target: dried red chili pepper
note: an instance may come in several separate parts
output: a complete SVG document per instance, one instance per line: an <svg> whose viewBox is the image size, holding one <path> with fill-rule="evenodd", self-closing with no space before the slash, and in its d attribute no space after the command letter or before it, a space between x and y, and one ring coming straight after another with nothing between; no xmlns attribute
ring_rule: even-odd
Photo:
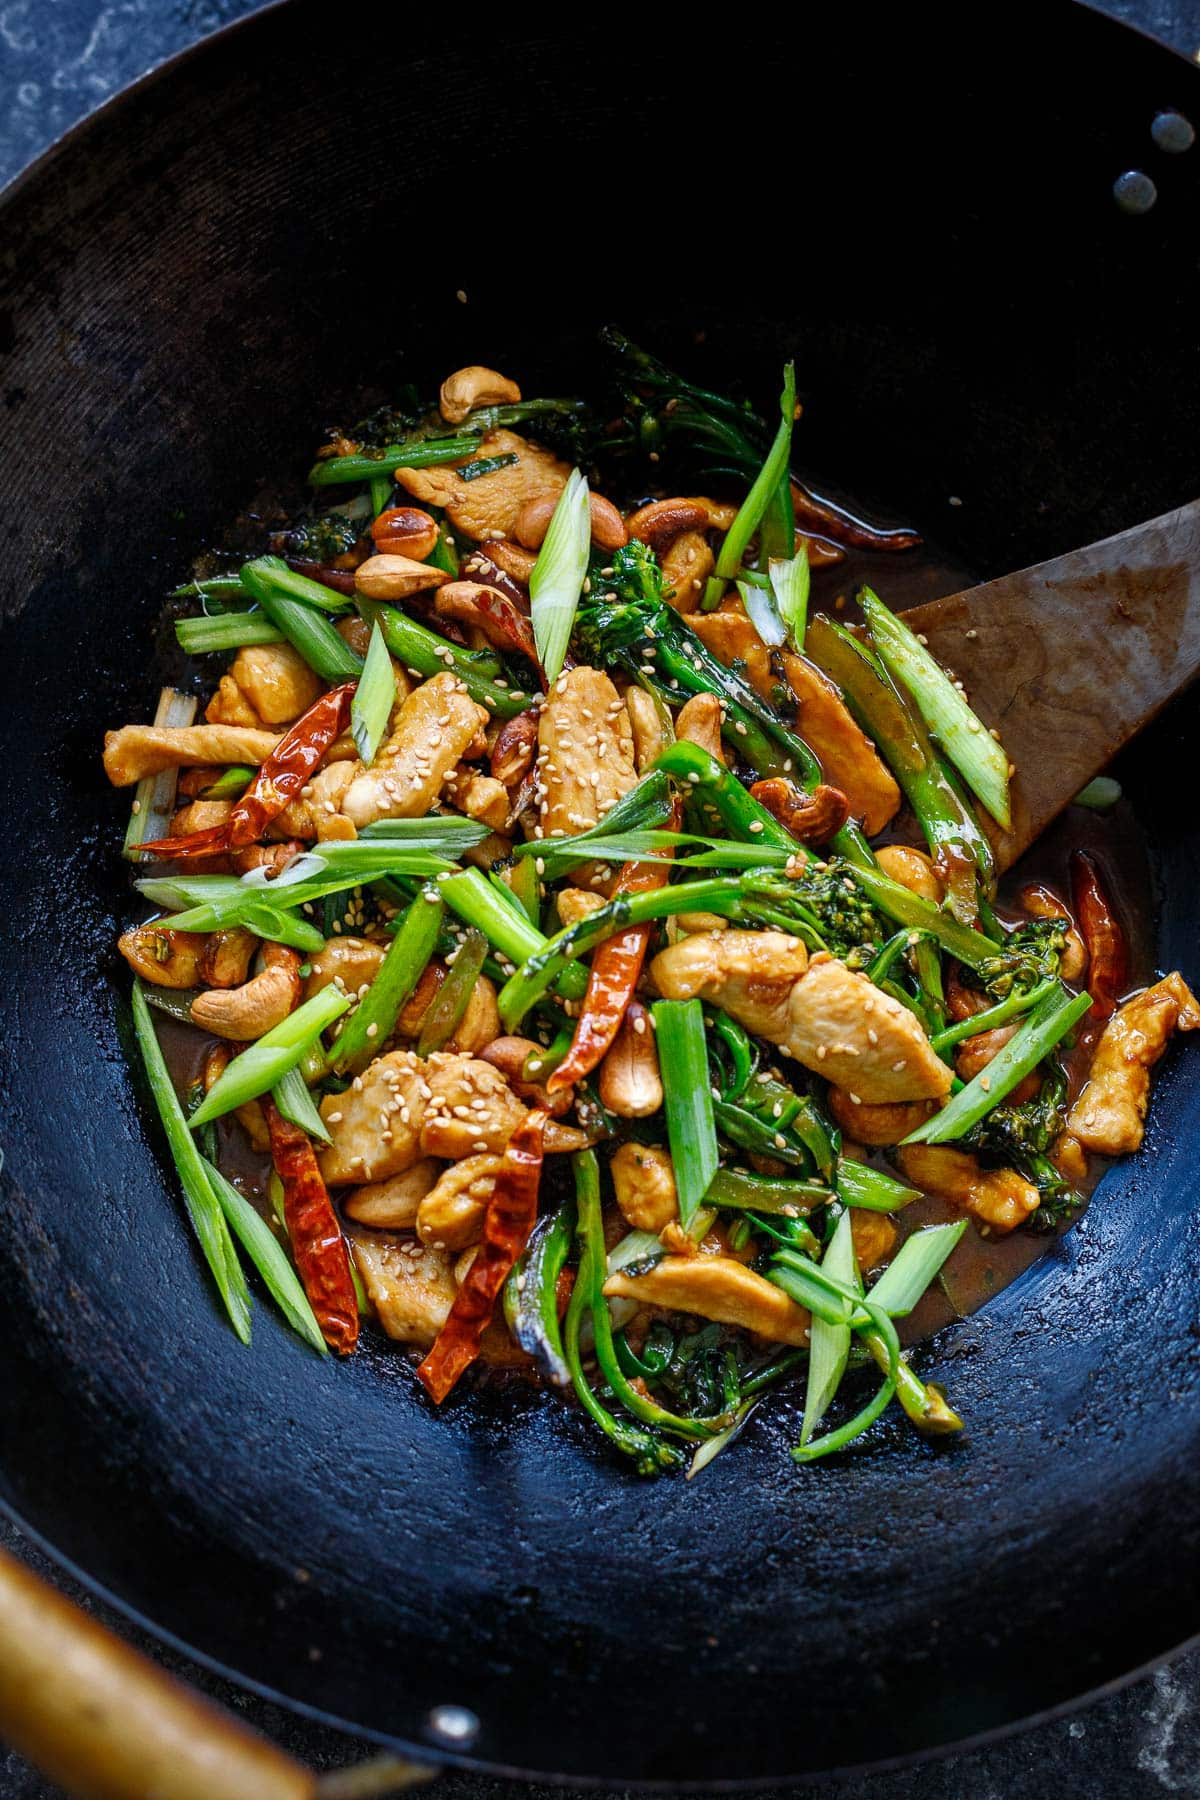
<svg viewBox="0 0 1200 1800"><path fill-rule="evenodd" d="M283 1117L269 1096L262 1102L270 1136L272 1159L284 1189L284 1215L298 1272L325 1341L340 1354L348 1354L355 1349L359 1327L357 1299L349 1261L349 1254L310 1140L301 1129Z"/></svg>
<svg viewBox="0 0 1200 1800"><path fill-rule="evenodd" d="M348 683L328 691L292 725L257 772L256 777L223 824L182 836L143 843L141 851L179 860L247 847L260 839L268 824L298 796L318 767L327 750L349 723L352 699L357 683Z"/></svg>
<svg viewBox="0 0 1200 1800"><path fill-rule="evenodd" d="M459 581L439 590L433 607L439 617L478 628L496 648L519 652L540 668L531 619L509 596L495 587L474 582Z"/></svg>
<svg viewBox="0 0 1200 1800"><path fill-rule="evenodd" d="M1093 1003L1087 1018L1108 1018L1129 986L1129 956L1125 932L1117 919L1093 858L1085 851L1077 850L1072 853L1070 866L1074 914L1089 957L1087 984Z"/></svg>
<svg viewBox="0 0 1200 1800"><path fill-rule="evenodd" d="M416 1371L435 1403L440 1405L478 1355L482 1336L492 1319L503 1285L525 1246L536 1219L539 1184L544 1155L543 1137L548 1114L536 1108L517 1126L509 1140L486 1210L482 1242L437 1339Z"/></svg>
<svg viewBox="0 0 1200 1800"><path fill-rule="evenodd" d="M596 1068L613 1043L637 986L648 947L656 927L650 922L632 927L601 942L593 952L587 989L568 1054L547 1080L547 1090L551 1095L586 1077ZM671 864L664 862L630 862L623 865L614 890L614 897L658 889L668 884ZM677 830L682 810L677 798L668 828Z"/></svg>

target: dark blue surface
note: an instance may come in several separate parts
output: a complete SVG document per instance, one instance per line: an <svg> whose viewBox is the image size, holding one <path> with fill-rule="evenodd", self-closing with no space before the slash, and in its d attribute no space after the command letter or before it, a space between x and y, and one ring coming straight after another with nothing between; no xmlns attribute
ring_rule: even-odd
<svg viewBox="0 0 1200 1800"><path fill-rule="evenodd" d="M1038 1729L1008 1743L926 1769L849 1784L840 1792L877 1800L909 1800L909 1796L1038 1796L1047 1794L1143 1797L1168 1793L1200 1794L1200 1733L1196 1710L1200 1695L1200 1659L1193 1655L1074 1719ZM150 65L227 20L255 9L248 3L135 0L104 7L82 0L11 0L0 10L0 179L14 173L53 136ZM323 1766L355 1758L357 1749L335 1734L306 1727L151 1648L155 1656L183 1672L315 1764ZM1151 0L1107 9L1138 20L1189 50L1200 44L1200 6L1193 0ZM469 1777L446 1781L439 1791L486 1800L531 1795L533 1790ZM29 1800L47 1795L44 1785L14 1761L2 1765L3 1794ZM791 1789L794 1800L809 1790Z"/></svg>

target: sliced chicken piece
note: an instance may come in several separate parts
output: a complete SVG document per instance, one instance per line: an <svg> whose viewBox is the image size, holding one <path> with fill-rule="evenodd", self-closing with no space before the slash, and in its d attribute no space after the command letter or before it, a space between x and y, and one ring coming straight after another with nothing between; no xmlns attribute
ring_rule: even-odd
<svg viewBox="0 0 1200 1800"><path fill-rule="evenodd" d="M344 1093L326 1096L319 1106L333 1143L317 1153L323 1175L328 1185L375 1183L405 1172L431 1151L421 1145L421 1129L431 1092L427 1078L427 1067L409 1051L395 1051L374 1060Z"/></svg>
<svg viewBox="0 0 1200 1800"><path fill-rule="evenodd" d="M740 601L725 600L717 610L710 613L695 612L687 621L709 651L728 668L739 664L744 677L763 699L773 702L776 689L782 684L772 675L770 653L742 608Z"/></svg>
<svg viewBox="0 0 1200 1800"><path fill-rule="evenodd" d="M329 939L323 950L309 958L310 971L305 984L305 999L309 999L333 982L349 995L361 994L365 986L369 987L384 960L386 946L360 937L348 936Z"/></svg>
<svg viewBox="0 0 1200 1800"><path fill-rule="evenodd" d="M283 809L268 828L268 837L322 841L356 835L355 829L340 811L343 798L362 767L354 760L339 760L328 763L317 771L296 800Z"/></svg>
<svg viewBox="0 0 1200 1800"><path fill-rule="evenodd" d="M427 1104L420 1131L420 1152L458 1162L469 1155L502 1154L517 1124L525 1118L527 1109L510 1089L503 1075L489 1064L471 1056L436 1054L425 1063ZM588 1141L584 1133L553 1119L547 1123L544 1140L547 1153L560 1153L584 1148Z"/></svg>
<svg viewBox="0 0 1200 1800"><path fill-rule="evenodd" d="M1086 1149L1110 1156L1138 1150L1142 1142L1150 1093L1150 1070L1162 1056L1173 1032L1200 1029L1200 1005L1178 970L1123 1004L1109 1020L1098 1041L1087 1084L1070 1112L1067 1130Z"/></svg>
<svg viewBox="0 0 1200 1800"><path fill-rule="evenodd" d="M696 1256L668 1255L643 1274L631 1275L621 1271L609 1276L604 1285L605 1294L695 1315L732 1326L744 1328L772 1341L801 1346L808 1344L810 1315L773 1284L732 1257L717 1254Z"/></svg>
<svg viewBox="0 0 1200 1800"><path fill-rule="evenodd" d="M504 1159L500 1155L478 1154L468 1157L444 1170L434 1186L421 1202L416 1228L422 1241L438 1249L456 1253L480 1241L487 1209Z"/></svg>
<svg viewBox="0 0 1200 1800"><path fill-rule="evenodd" d="M241 648L206 709L205 718L211 722L283 727L293 724L317 699L324 689L320 680L290 642L248 646Z"/></svg>
<svg viewBox="0 0 1200 1800"><path fill-rule="evenodd" d="M249 764L257 767L271 755L280 739L275 731L207 724L175 727L131 725L106 733L103 761L106 774L113 786L126 786L170 768L201 765Z"/></svg>
<svg viewBox="0 0 1200 1800"><path fill-rule="evenodd" d="M435 1185L443 1166L433 1158L420 1160L405 1172L380 1182L362 1184L349 1191L343 1202L343 1209L348 1217L376 1229L409 1230L414 1228L422 1201Z"/></svg>
<svg viewBox="0 0 1200 1800"><path fill-rule="evenodd" d="M782 660L787 682L798 702L796 730L818 757L828 782L842 791L850 802L852 816L861 820L868 837L882 830L898 811L901 797L898 786L872 744L852 718L833 682L808 659L785 653Z"/></svg>
<svg viewBox="0 0 1200 1800"><path fill-rule="evenodd" d="M699 607L705 585L715 568L715 558L703 531L689 530L679 534L661 556L661 566L669 604L680 613L694 615Z"/></svg>
<svg viewBox="0 0 1200 1800"><path fill-rule="evenodd" d="M465 461L516 454L518 461L466 483L453 465L422 470L397 469L396 482L423 505L431 504L445 509L457 530L478 541L513 538L518 515L529 500L545 495L560 496L571 469L543 447L509 431L498 428L485 434Z"/></svg>
<svg viewBox="0 0 1200 1800"><path fill-rule="evenodd" d="M663 997L675 1000L699 998L717 1002L750 1031L783 1045L790 1029L789 1010L793 988L808 967L808 953L801 940L784 932L730 929L719 932L694 934L660 952L651 963L651 977Z"/></svg>
<svg viewBox="0 0 1200 1800"><path fill-rule="evenodd" d="M959 1208L996 1235L1004 1235L1023 1223L1041 1202L1037 1188L1012 1169L982 1169L976 1157L948 1146L908 1145L898 1149L897 1158L902 1174L912 1185Z"/></svg>
<svg viewBox="0 0 1200 1800"><path fill-rule="evenodd" d="M561 675L547 698L539 719L537 773L541 835L573 834L593 826L637 780L632 731L626 708L607 674L583 664Z"/></svg>
<svg viewBox="0 0 1200 1800"><path fill-rule="evenodd" d="M355 1224L348 1232L352 1252L366 1291L382 1327L390 1338L427 1348L432 1345L449 1314L457 1290L450 1257L421 1243L415 1236L385 1236Z"/></svg>
<svg viewBox="0 0 1200 1800"><path fill-rule="evenodd" d="M851 1207L851 1232L856 1261L861 1273L867 1273L881 1263L890 1259L894 1251L898 1234L896 1226L887 1215Z"/></svg>
<svg viewBox="0 0 1200 1800"><path fill-rule="evenodd" d="M627 1223L634 1229L660 1233L679 1216L676 1184L670 1155L664 1148L628 1141L620 1146L611 1158L610 1169L617 1204Z"/></svg>
<svg viewBox="0 0 1200 1800"><path fill-rule="evenodd" d="M358 828L380 818L420 818L426 815L440 795L444 783L468 750L483 750L483 730L489 720L485 709L474 701L455 675L442 673L421 684L407 697L395 718L394 728L371 769L357 772L343 796L340 811Z"/></svg>
<svg viewBox="0 0 1200 1800"><path fill-rule="evenodd" d="M708 751L717 761L724 765L726 758L721 734L722 720L722 708L719 699L714 694L702 693L691 697L681 708L674 722L677 739L689 741Z"/></svg>
<svg viewBox="0 0 1200 1800"><path fill-rule="evenodd" d="M829 1108L841 1129L860 1144L876 1147L896 1145L926 1121L938 1108L937 1103L929 1100L900 1103L866 1104L860 1100L856 1103L845 1089L831 1085L827 1095Z"/></svg>

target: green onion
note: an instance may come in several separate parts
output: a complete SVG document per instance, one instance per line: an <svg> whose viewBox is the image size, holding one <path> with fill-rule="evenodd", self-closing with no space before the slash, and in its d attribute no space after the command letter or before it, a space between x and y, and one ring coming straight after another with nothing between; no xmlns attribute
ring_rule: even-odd
<svg viewBox="0 0 1200 1800"><path fill-rule="evenodd" d="M656 1029L656 1044L664 1092L664 1110L676 1184L680 1219L687 1229L718 1168L719 1156L709 1072L703 1009L699 999L684 1001L658 1001L651 1007Z"/></svg>
<svg viewBox="0 0 1200 1800"><path fill-rule="evenodd" d="M213 577L193 579L171 590L170 597L174 599L198 598L205 603L214 602L218 612L224 603L232 602L236 611L246 597L239 578L235 573Z"/></svg>
<svg viewBox="0 0 1200 1800"><path fill-rule="evenodd" d="M188 1122L192 1131L272 1089L291 1068L295 1067L320 1033L350 1006L349 998L332 985L319 992L231 1061Z"/></svg>
<svg viewBox="0 0 1200 1800"><path fill-rule="evenodd" d="M336 1071L360 1072L379 1052L395 1028L397 1017L415 988L433 952L442 924L445 912L438 894L427 888L410 905L367 992L337 1038L329 1059Z"/></svg>
<svg viewBox="0 0 1200 1800"><path fill-rule="evenodd" d="M528 841L514 848L515 859L534 858L544 862L544 879L553 880L567 867L586 856L588 846L596 842L660 827L672 816L673 804L669 782L665 773L655 769L643 775L633 788L615 803L593 827L570 836L557 835Z"/></svg>
<svg viewBox="0 0 1200 1800"><path fill-rule="evenodd" d="M204 932L244 925L255 929L254 920L289 915L304 904L389 876L408 876L423 879L439 875L451 866L445 858L408 844L362 839L352 842L328 842L288 866L299 870L290 880L288 870L265 885L243 878L212 876L146 878L135 885L155 905L187 909L157 923L170 928ZM295 947L319 949L325 942L309 943L314 928L296 917L295 927L306 939ZM277 936L275 931L262 931L260 935Z"/></svg>
<svg viewBox="0 0 1200 1800"><path fill-rule="evenodd" d="M1074 798L1074 804L1102 811L1107 810L1114 806L1122 797L1121 784L1112 777L1098 776L1088 783Z"/></svg>
<svg viewBox="0 0 1200 1800"><path fill-rule="evenodd" d="M928 1288L967 1229L967 1220L918 1230L908 1237L870 1291L871 1300L894 1318L907 1316Z"/></svg>
<svg viewBox="0 0 1200 1800"><path fill-rule="evenodd" d="M547 686L552 688L560 673L589 565L591 523L588 484L579 469L573 469L559 498L545 538L529 578L530 607L535 642Z"/></svg>
<svg viewBox="0 0 1200 1800"><path fill-rule="evenodd" d="M786 559L771 559L768 566L769 577L777 608L790 646L798 654L803 653L811 579L807 544L803 542L795 555Z"/></svg>
<svg viewBox="0 0 1200 1800"><path fill-rule="evenodd" d="M710 1205L729 1210L750 1210L768 1215L799 1216L825 1205L835 1198L833 1191L823 1183L800 1180L788 1180L773 1176L756 1176L737 1169L718 1168L708 1187L706 1197Z"/></svg>
<svg viewBox="0 0 1200 1800"><path fill-rule="evenodd" d="M722 1431L697 1447L685 1477L690 1482L739 1436L757 1404L753 1399L745 1401L737 1410L733 1422Z"/></svg>
<svg viewBox="0 0 1200 1800"><path fill-rule="evenodd" d="M140 979L134 977L132 1005L135 1034L151 1090L182 1185L186 1209L235 1332L244 1344L250 1342L250 1301L246 1283L223 1212L209 1180L206 1166L191 1136L188 1122L172 1083L153 1024Z"/></svg>
<svg viewBox="0 0 1200 1800"><path fill-rule="evenodd" d="M393 490L393 483L386 473L370 477L369 492L372 516L377 518L383 511L387 510Z"/></svg>
<svg viewBox="0 0 1200 1800"><path fill-rule="evenodd" d="M573 1197L566 1198L553 1214L539 1219L522 1254L507 1279L504 1291L504 1312L510 1330L518 1345L533 1358L542 1377L560 1388L569 1385L571 1378L564 1355L558 1309L558 1280L570 1254L576 1227L576 1209Z"/></svg>
<svg viewBox="0 0 1200 1800"><path fill-rule="evenodd" d="M372 626L367 654L351 705L351 733L360 759L367 768L373 763L386 733L389 719L396 700L396 685L391 661L377 621Z"/></svg>
<svg viewBox="0 0 1200 1800"><path fill-rule="evenodd" d="M466 1012L488 953L488 941L482 932L472 928L466 934L454 955L448 974L425 1014L416 1048L416 1054L423 1059L441 1049L453 1036Z"/></svg>
<svg viewBox="0 0 1200 1800"><path fill-rule="evenodd" d="M507 719L522 711L529 704L529 696L521 691L503 686L483 671L499 667L494 658L484 657L482 663L473 654L450 642L393 607L360 595L357 601L359 613L370 624L378 624L389 652L405 667L427 677L448 672L457 676L474 699L496 717Z"/></svg>
<svg viewBox="0 0 1200 1800"><path fill-rule="evenodd" d="M240 922L246 929L262 939L282 943L302 952L314 954L323 949L326 941L322 933L311 923L292 912L279 910L265 905L246 907Z"/></svg>
<svg viewBox="0 0 1200 1800"><path fill-rule="evenodd" d="M530 922L519 904L510 893L505 899L489 884L478 869L468 869L439 877L438 888L441 898L466 923L482 931L492 945L508 960L519 965L542 953L550 942L540 930ZM582 999L587 989L587 970L568 961L561 971L556 970L558 992L566 999ZM545 986L556 985L553 975Z"/></svg>
<svg viewBox="0 0 1200 1800"><path fill-rule="evenodd" d="M243 565L240 578L247 587L245 579L247 572L251 572L279 592L335 616L345 614L353 610L353 601L339 591L295 571L279 556L265 555Z"/></svg>
<svg viewBox="0 0 1200 1800"><path fill-rule="evenodd" d="M239 1239L290 1326L321 1356L329 1355L328 1349L299 1278L270 1228L253 1206L211 1162L204 1163L209 1183L228 1224Z"/></svg>
<svg viewBox="0 0 1200 1800"><path fill-rule="evenodd" d="M788 470L795 411L795 365L789 361L784 370L784 384L780 402L780 423L768 454L721 547L713 577L707 582L702 604L705 611L714 610L744 558L747 549Z"/></svg>
<svg viewBox="0 0 1200 1800"><path fill-rule="evenodd" d="M961 1137L1000 1103L1090 1009L1092 997L1086 993L1074 996L1058 985L1026 1018L1016 1034L978 1075L950 1099L945 1107L902 1140L906 1143L944 1143Z"/></svg>
<svg viewBox="0 0 1200 1800"><path fill-rule="evenodd" d="M961 923L942 907L910 891L888 877L880 870L855 864L847 868L847 873L855 879L878 910L897 923L913 931L927 934L958 960L975 969L1001 953L1002 946L981 932Z"/></svg>
<svg viewBox="0 0 1200 1800"><path fill-rule="evenodd" d="M840 1155L835 1180L838 1193L843 1201L859 1210L888 1213L900 1210L921 1196L919 1190L909 1187L882 1171Z"/></svg>
<svg viewBox="0 0 1200 1800"><path fill-rule="evenodd" d="M806 1445L834 1398L846 1369L851 1341L850 1319L851 1309L847 1304L842 1321L832 1322L813 1315L810 1331L810 1351L804 1411L800 1443ZM826 1274L850 1286L858 1287L860 1283L853 1243L851 1214L847 1208L838 1221L821 1263Z"/></svg>
<svg viewBox="0 0 1200 1800"><path fill-rule="evenodd" d="M168 835L177 792L178 768L172 767L141 779L136 786L122 852L127 860L137 861L141 845ZM161 690L153 722L156 727L178 727L192 725L197 709L197 699L168 686Z"/></svg>
<svg viewBox="0 0 1200 1800"><path fill-rule="evenodd" d="M746 613L759 637L766 646L773 648L783 647L787 640L787 633L772 590L769 585L760 585L739 579L736 585Z"/></svg>
<svg viewBox="0 0 1200 1800"><path fill-rule="evenodd" d="M1007 831L1011 824L1007 752L993 737L936 660L901 619L895 616L869 587L863 587L858 597L879 654L891 675L910 693L926 724L956 768L998 824Z"/></svg>
<svg viewBox="0 0 1200 1800"><path fill-rule="evenodd" d="M943 1050L1003 1024L1024 1012L1031 1010L1056 988L1057 984L1052 976L1031 989L1016 989L1005 999L986 1009L942 1030L930 1039L931 1047L940 1055Z"/></svg>
<svg viewBox="0 0 1200 1800"><path fill-rule="evenodd" d="M867 1406L843 1426L815 1441L795 1448L791 1453L796 1462L807 1463L845 1448L868 1429L880 1417L896 1394L897 1383L895 1376L889 1375Z"/></svg>
<svg viewBox="0 0 1200 1800"><path fill-rule="evenodd" d="M478 431L468 435L416 441L408 444L389 446L377 455L357 454L320 460L310 470L308 478L309 485L322 486L372 480L401 468L427 468L455 462L469 455L476 448L479 438Z"/></svg>
<svg viewBox="0 0 1200 1800"><path fill-rule="evenodd" d="M476 821L452 814L432 814L420 819L393 818L376 820L359 829L358 842L407 845L455 859L485 840L491 834L489 827Z"/></svg>
<svg viewBox="0 0 1200 1800"><path fill-rule="evenodd" d="M296 1066L288 1070L272 1090L272 1098L281 1115L312 1137L328 1145L332 1140L309 1091L300 1067Z"/></svg>
<svg viewBox="0 0 1200 1800"><path fill-rule="evenodd" d="M249 564L242 571L243 581L263 612L293 646L319 677L333 684L357 679L361 672L362 660L348 646L322 612L312 606L282 593Z"/></svg>
<svg viewBox="0 0 1200 1800"><path fill-rule="evenodd" d="M186 655L197 656L253 645L285 642L285 634L261 612L222 615L211 617L203 616L177 620L175 627L177 641Z"/></svg>
<svg viewBox="0 0 1200 1800"><path fill-rule="evenodd" d="M235 765L230 765L206 787L200 791L200 797L207 800L240 798L249 784L255 779L257 772L253 767Z"/></svg>

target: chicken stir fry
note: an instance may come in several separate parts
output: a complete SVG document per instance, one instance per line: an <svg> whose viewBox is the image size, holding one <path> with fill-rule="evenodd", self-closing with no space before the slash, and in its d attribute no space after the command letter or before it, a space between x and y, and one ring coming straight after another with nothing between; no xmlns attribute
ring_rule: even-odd
<svg viewBox="0 0 1200 1800"><path fill-rule="evenodd" d="M416 1378L440 1405L474 1365L536 1377L574 1396L603 1435L644 1474L707 1461L736 1435L760 1395L799 1374L801 1463L843 1448L895 1398L919 1431L955 1431L962 1421L910 1363L897 1334L963 1240L1064 1229L1080 1210L1095 1158L1141 1145L1154 1067L1174 1032L1200 1028L1200 1006L1177 971L1139 990L1104 869L1080 851L1064 884L997 896L988 828L1008 826L1011 768L990 723L870 588L860 593L863 626L810 607L812 576L865 549L879 565L920 541L817 501L792 475L793 370L772 422L686 382L610 331L615 390L604 406L525 396L512 376L475 364L447 375L431 408L385 409L328 440L309 475L317 503L239 567L209 567L177 595L201 607L175 627L189 670L153 721L109 732L103 764L113 786L136 789L125 849L147 909L117 945L134 976L134 1027L195 1225L232 1323L248 1339L250 1301L238 1244L293 1327L318 1351L352 1352L364 1317L416 1354ZM189 1088L168 1065L155 1015L190 1031L202 1076ZM866 1366L881 1386L864 1408L839 1396Z"/></svg>

